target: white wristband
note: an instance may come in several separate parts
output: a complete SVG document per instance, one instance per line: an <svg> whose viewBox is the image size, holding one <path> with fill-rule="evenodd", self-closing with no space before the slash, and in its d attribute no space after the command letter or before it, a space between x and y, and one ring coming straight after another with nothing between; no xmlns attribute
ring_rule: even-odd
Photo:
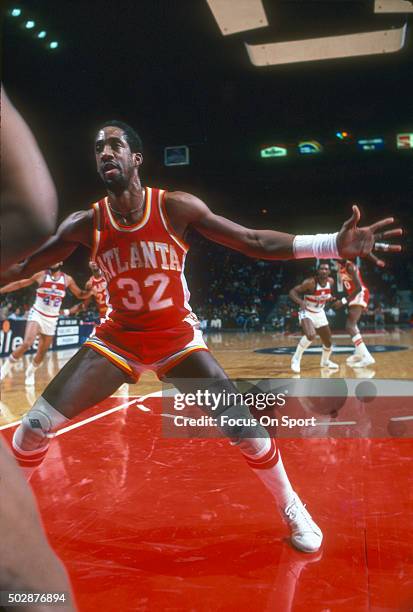
<svg viewBox="0 0 413 612"><path fill-rule="evenodd" d="M345 305L349 302L348 301L345 297L342 297L341 300L342 304Z"/></svg>
<svg viewBox="0 0 413 612"><path fill-rule="evenodd" d="M69 316L70 314L70 310L68 309L64 309L63 311L63 315L65 316Z"/></svg>
<svg viewBox="0 0 413 612"><path fill-rule="evenodd" d="M338 232L331 234L301 235L295 235L293 242L293 250L294 258L301 259L301 258L334 259L340 258L337 245L337 240Z"/></svg>

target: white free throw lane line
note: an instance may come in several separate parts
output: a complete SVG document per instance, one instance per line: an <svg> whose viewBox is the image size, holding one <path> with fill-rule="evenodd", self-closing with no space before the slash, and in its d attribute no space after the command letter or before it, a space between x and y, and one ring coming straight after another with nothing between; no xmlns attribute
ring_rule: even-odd
<svg viewBox="0 0 413 612"><path fill-rule="evenodd" d="M391 417L390 420L393 421L404 421L413 420L413 415L411 415L409 416Z"/></svg>

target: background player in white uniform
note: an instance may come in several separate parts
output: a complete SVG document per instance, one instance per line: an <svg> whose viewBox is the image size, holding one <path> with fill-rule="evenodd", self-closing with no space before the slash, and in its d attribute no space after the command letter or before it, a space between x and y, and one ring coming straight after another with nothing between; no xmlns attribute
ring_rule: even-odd
<svg viewBox="0 0 413 612"><path fill-rule="evenodd" d="M36 292L36 298L29 314L23 342L5 361L1 369L1 379L5 378L11 371L12 365L28 351L39 334L40 336L37 351L26 371L25 385L34 385L35 379L34 374L36 369L42 362L47 351L52 343L55 333L62 302L68 288L77 297L83 299L91 294L87 291L80 289L72 277L60 270L63 262L59 262L50 268L35 274L29 278L20 280L9 284L0 289L1 294L12 292L31 285L37 282L39 286Z"/></svg>
<svg viewBox="0 0 413 612"><path fill-rule="evenodd" d="M320 364L321 368L338 369L338 365L330 360L332 349L331 331L329 325L325 312L325 304L332 299L332 289L334 285L334 281L330 274L330 268L328 263L321 263L317 269L316 276L306 279L300 284L294 287L289 293L290 298L300 307L299 316L299 320L305 335L300 340L291 361L291 368L295 373L300 373L300 364L303 353L312 343L318 333L323 343L322 350L322 355Z"/></svg>

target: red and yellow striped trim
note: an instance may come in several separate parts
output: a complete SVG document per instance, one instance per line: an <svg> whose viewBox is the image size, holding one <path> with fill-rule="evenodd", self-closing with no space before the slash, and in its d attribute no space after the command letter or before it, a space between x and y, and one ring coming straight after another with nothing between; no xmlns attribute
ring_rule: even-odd
<svg viewBox="0 0 413 612"><path fill-rule="evenodd" d="M145 187L145 208L144 213L142 218L139 222L134 225L124 225L117 222L112 213L108 201L108 197L105 198L105 205L109 220L113 228L119 231L126 232L133 232L138 230L142 228L147 222L150 216L151 208L152 192L152 188L148 187Z"/></svg>
<svg viewBox="0 0 413 612"><path fill-rule="evenodd" d="M94 224L92 244L91 255L91 261L95 261L100 242L101 230L99 229L100 225L100 212L99 203L95 202L92 206L94 213Z"/></svg>
<svg viewBox="0 0 413 612"><path fill-rule="evenodd" d="M175 358L171 357L170 360L157 370L157 376L160 378L173 368L183 361L190 353L201 351L205 351L209 352L209 349L203 346L199 345L199 346L190 347L179 354Z"/></svg>
<svg viewBox="0 0 413 612"><path fill-rule="evenodd" d="M90 339L85 342L83 346L87 346L99 353L105 357L115 365L121 369L134 379L137 379L131 367L128 362L116 353L110 350L108 347L104 346L100 343L94 342L94 339Z"/></svg>
<svg viewBox="0 0 413 612"><path fill-rule="evenodd" d="M182 248L185 253L187 253L189 249L189 245L182 240L175 232L171 226L168 217L166 210L165 203L166 190L160 190L159 193L159 201L158 201L160 216L166 230L174 241Z"/></svg>

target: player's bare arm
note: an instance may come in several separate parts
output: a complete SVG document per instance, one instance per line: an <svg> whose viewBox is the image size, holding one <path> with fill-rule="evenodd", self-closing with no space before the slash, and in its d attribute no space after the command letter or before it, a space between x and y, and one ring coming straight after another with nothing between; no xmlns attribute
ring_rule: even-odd
<svg viewBox="0 0 413 612"><path fill-rule="evenodd" d="M83 300L88 298L92 295L92 291L85 288L86 289L81 289L77 284L73 278L72 276L66 275L67 279L67 286L75 297L76 297Z"/></svg>
<svg viewBox="0 0 413 612"><path fill-rule="evenodd" d="M2 282L24 278L48 267L52 265L57 261L62 261L68 258L80 244L85 246L91 248L93 236L93 211L90 210L74 212L60 224L55 235L50 238L45 244L23 262L13 266L3 273L1 278Z"/></svg>
<svg viewBox="0 0 413 612"><path fill-rule="evenodd" d="M311 247L311 239L316 239L320 235L313 237L301 236L270 230L257 230L248 228L213 213L204 202L195 196L184 192L171 192L166 195L166 204L167 212L174 230L182 237L190 225L209 239L239 251L250 257L270 260L300 258L323 257L322 244L320 253L316 253ZM377 236L384 239L402 235L402 230L399 228L382 232L381 230L394 222L394 218L387 218L365 227L359 228L360 212L357 206L353 206L352 216L343 225L337 234L325 235L330 237L331 245L325 251L324 258L337 257L353 258L357 256L366 257L371 255L373 250L385 250L389 252L397 252L401 251L401 246L384 243L376 243ZM383 261L376 259L381 265L385 265ZM307 240L296 240L303 238ZM332 253L335 249L336 254Z"/></svg>
<svg viewBox="0 0 413 612"><path fill-rule="evenodd" d="M40 285L43 281L44 277L44 272L39 272L28 278L22 279L18 281L12 282L0 288L0 294L3 294L16 291L20 289L24 288L36 283Z"/></svg>
<svg viewBox="0 0 413 612"><path fill-rule="evenodd" d="M314 278L307 278L302 283L297 285L289 291L289 296L292 301L298 305L301 309L305 309L305 303L301 296L307 293L311 294L314 292L316 285Z"/></svg>

